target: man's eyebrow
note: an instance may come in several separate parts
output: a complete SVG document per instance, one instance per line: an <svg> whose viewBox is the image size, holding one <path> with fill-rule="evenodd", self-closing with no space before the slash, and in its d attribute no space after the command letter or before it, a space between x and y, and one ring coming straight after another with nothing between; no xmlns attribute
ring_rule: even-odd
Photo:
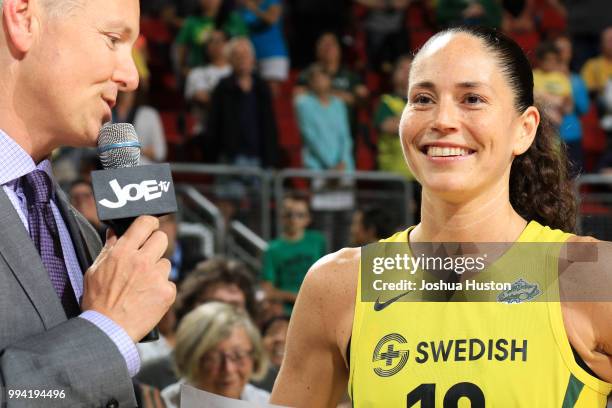
<svg viewBox="0 0 612 408"><path fill-rule="evenodd" d="M132 28L125 23L124 21L120 20L110 20L105 22L104 27L111 29L114 29L119 31L123 34L130 37L133 32Z"/></svg>
<svg viewBox="0 0 612 408"><path fill-rule="evenodd" d="M436 89L435 88L435 86L433 82L427 81L421 81L423 82L419 82L413 85L414 88L424 88L432 90Z"/></svg>

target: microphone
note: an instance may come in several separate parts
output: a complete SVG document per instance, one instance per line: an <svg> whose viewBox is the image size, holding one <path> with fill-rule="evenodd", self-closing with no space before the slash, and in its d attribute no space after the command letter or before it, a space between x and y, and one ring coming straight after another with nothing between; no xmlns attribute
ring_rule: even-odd
<svg viewBox="0 0 612 408"><path fill-rule="evenodd" d="M176 212L177 208L175 192L170 167L167 163L140 166L140 145L134 126L128 123L105 124L100 131L98 141L98 153L104 169L92 172L92 184L99 219L109 225L120 238L139 215L152 215L159 216ZM155 341L160 337L157 327L139 342Z"/></svg>

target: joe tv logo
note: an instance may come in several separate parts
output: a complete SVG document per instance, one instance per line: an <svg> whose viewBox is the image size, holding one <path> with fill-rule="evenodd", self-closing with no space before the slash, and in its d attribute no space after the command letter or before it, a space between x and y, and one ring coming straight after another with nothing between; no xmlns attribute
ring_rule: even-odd
<svg viewBox="0 0 612 408"><path fill-rule="evenodd" d="M109 184L115 196L115 201L104 199L99 201L100 204L108 208L115 209L123 207L127 204L128 201L138 201L144 198L145 201L153 200L161 197L164 192L168 192L170 185L170 181L145 180L138 184L133 183L127 185L122 188L117 179L113 179Z"/></svg>

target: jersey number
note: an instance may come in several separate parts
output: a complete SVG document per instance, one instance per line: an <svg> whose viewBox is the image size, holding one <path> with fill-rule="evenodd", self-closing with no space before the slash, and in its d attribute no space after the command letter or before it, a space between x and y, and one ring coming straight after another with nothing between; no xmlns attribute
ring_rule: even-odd
<svg viewBox="0 0 612 408"><path fill-rule="evenodd" d="M469 399L472 408L485 408L485 398L481 389L473 383L466 382L462 382L454 385L447 391L444 397L443 404L443 408L457 408L459 399L463 397ZM417 402L421 401L421 408L435 408L435 384L422 384L407 394L407 408L414 406Z"/></svg>

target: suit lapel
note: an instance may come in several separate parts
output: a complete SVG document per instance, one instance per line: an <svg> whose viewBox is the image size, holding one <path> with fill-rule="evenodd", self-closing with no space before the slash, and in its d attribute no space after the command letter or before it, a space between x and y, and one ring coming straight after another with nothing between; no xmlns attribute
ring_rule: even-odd
<svg viewBox="0 0 612 408"><path fill-rule="evenodd" d="M44 326L48 329L66 320L66 316L61 303L53 287L47 272L42 263L40 256L20 218L4 190L0 187L0 230L4 237L0 242L0 254L4 259L15 277L22 287L40 316Z"/></svg>
<svg viewBox="0 0 612 408"><path fill-rule="evenodd" d="M82 273L84 274L85 272L93 262L94 256L90 249L92 245L87 245L84 235L76 218L76 214L68 202L67 198L58 185L55 185L56 197L56 204L68 229Z"/></svg>

